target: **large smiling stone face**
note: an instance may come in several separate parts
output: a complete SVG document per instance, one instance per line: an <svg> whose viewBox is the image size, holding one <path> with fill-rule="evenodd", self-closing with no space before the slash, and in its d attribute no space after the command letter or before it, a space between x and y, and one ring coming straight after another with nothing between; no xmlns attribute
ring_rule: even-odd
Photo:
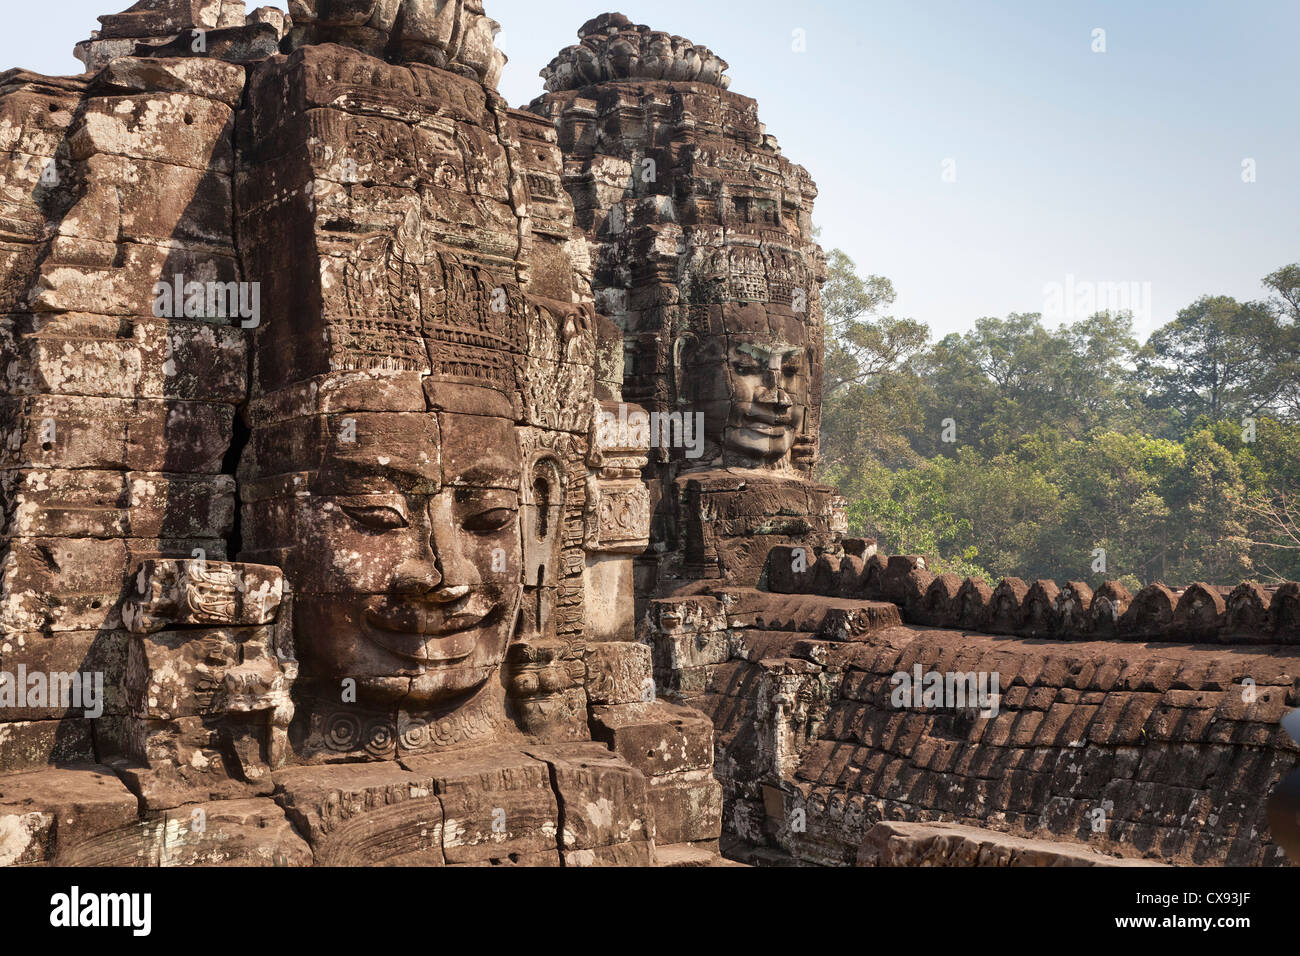
<svg viewBox="0 0 1300 956"><path fill-rule="evenodd" d="M384 758L522 735L571 737L586 725L581 689L581 593L572 587L581 515L565 511L565 481L583 465L594 390L590 318L563 247L529 230L530 212L549 215L545 203L530 205L525 169L560 173L542 121L512 120L484 86L494 25L471 0L404 2L392 23L379 2L338 21L339 8L311 0L317 18L296 18L290 56L270 58L251 82L250 142L281 142L314 182L307 200L274 215L248 217L249 274L266 283L269 308L257 334L249 441L241 463L241 553L281 568L292 591L294 641L301 663L292 745L304 760ZM314 119L282 127L283 84L309 98ZM268 156L252 164L241 185L273 180L281 160ZM352 50L385 31L381 58ZM535 471L546 460L555 466L541 496ZM525 518L547 520L524 541Z"/></svg>
<svg viewBox="0 0 1300 956"><path fill-rule="evenodd" d="M378 415L363 417L346 457L325 464L314 485L320 492L297 499L300 554L317 557L319 570L298 586L307 589L295 622L306 677L332 681L355 678L361 696L378 705L400 704L410 711L450 705L482 688L500 669L517 617L522 592L519 482L522 464L514 423L505 417L429 411L418 424L408 421L398 427L416 429L411 442L378 445L366 438L391 434Z"/></svg>

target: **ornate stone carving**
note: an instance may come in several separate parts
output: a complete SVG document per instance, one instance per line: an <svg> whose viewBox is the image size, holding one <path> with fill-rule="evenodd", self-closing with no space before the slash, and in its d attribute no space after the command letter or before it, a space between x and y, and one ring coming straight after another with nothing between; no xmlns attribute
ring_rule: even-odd
<svg viewBox="0 0 1300 956"><path fill-rule="evenodd" d="M598 484L589 495L589 509L616 524L646 503L652 510L650 541L636 586L640 602L700 577L757 585L768 548L805 539L817 553L837 550L846 526L832 496L807 482L815 460L822 375L822 323L820 291L826 264L812 236L811 211L817 191L806 171L787 161L758 121L756 103L727 89L722 63L705 49L608 13L583 26L580 45L566 49L543 73L549 92L529 108L551 119L568 160L565 181L583 228L596 249L593 296L625 332L624 396L655 417L646 495ZM726 495L726 514L708 513L715 495ZM597 520L588 523L589 548L605 539L592 536Z"/></svg>
<svg viewBox="0 0 1300 956"><path fill-rule="evenodd" d="M584 24L578 34L583 43L564 49L542 73L546 89L551 92L581 88L603 82L625 80L662 80L711 84L726 89L730 81L725 75L728 64L706 48L679 37L634 24L622 14L604 14Z"/></svg>
<svg viewBox="0 0 1300 956"><path fill-rule="evenodd" d="M585 543L589 552L643 553L649 543L651 508L649 492L640 476L650 449L650 430L645 410L624 403L600 402L592 416L592 432L588 465Z"/></svg>
<svg viewBox="0 0 1300 956"><path fill-rule="evenodd" d="M494 89L504 60L479 0L292 0L290 15L229 0L139 0L78 47L86 75L52 79L18 71L0 78L0 132L10 189L0 323L6 393L0 397L1 667L95 675L107 686L95 709L0 701L0 772L30 775L15 861L607 865L654 862L657 840L710 856L722 819L706 718L658 699L650 647L636 642L636 560L651 544L662 479L725 464L796 474L800 439L814 432L816 322L797 318L806 228L784 225L732 175L725 214L684 231L667 194L618 198L622 214L648 199L647 287L682 316L630 327L605 275L615 245L576 223L565 136L548 117L511 109ZM609 15L592 22L556 74L688 85L712 127L743 130L739 154L713 132L698 144L709 163L772 161L747 102L726 94L725 64L705 49ZM702 458L597 427L604 413L640 410L621 394L626 383L663 385L645 411L717 413L689 434L708 450ZM673 342L733 335L756 373L728 354L718 408L669 362L651 374L638 356L648 334ZM45 773L54 763L111 767L103 801L84 801L78 780ZM638 156L612 155L589 166L603 197ZM800 174L778 162L781 181L808 207ZM722 307L721 326L692 326L701 305ZM215 820L226 832L209 839L188 815Z"/></svg>
<svg viewBox="0 0 1300 956"><path fill-rule="evenodd" d="M122 617L127 629L135 633L152 633L170 626L257 626L274 622L284 591L283 578L277 569L193 559L189 561L144 561L135 576L135 591L124 605Z"/></svg>

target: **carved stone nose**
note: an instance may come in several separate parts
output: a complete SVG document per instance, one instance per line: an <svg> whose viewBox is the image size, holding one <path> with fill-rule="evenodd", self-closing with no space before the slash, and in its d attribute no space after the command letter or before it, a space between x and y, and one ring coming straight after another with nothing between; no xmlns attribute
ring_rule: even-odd
<svg viewBox="0 0 1300 956"><path fill-rule="evenodd" d="M397 593L412 595L422 595L430 593L441 586L444 579L441 571L436 562L408 562L397 570L393 584L394 589Z"/></svg>

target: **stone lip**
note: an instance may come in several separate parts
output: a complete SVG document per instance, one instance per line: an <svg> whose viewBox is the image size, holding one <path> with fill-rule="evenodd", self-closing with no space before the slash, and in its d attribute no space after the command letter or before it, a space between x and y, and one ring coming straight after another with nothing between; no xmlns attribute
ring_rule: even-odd
<svg viewBox="0 0 1300 956"><path fill-rule="evenodd" d="M208 31L202 50L196 50L190 35L183 34L163 42L149 41L137 43L132 55L136 57L209 57L232 63L252 63L279 53L280 32L272 22L251 22L245 25Z"/></svg>
<svg viewBox="0 0 1300 956"><path fill-rule="evenodd" d="M253 63L279 52L289 53L303 46L336 43L393 63L422 63L470 77L495 90L507 57L493 43L501 25L486 15L481 0L358 0L349 4L331 4L323 0L292 0L290 14L269 6L246 12L243 0L142 0L123 13L99 17L101 28L75 47L74 53L93 73L117 57L170 57L195 55L237 63Z"/></svg>
<svg viewBox="0 0 1300 956"><path fill-rule="evenodd" d="M587 22L578 32L581 43L566 48L540 72L548 92L577 90L604 82L641 80L695 83L729 89L731 79L724 74L729 64L710 50L687 39L633 23L622 13L605 13Z"/></svg>
<svg viewBox="0 0 1300 956"><path fill-rule="evenodd" d="M101 24L97 39L173 36L181 31L196 29L207 30L242 25L245 21L245 10L243 0L141 0L120 14L102 15L97 18Z"/></svg>

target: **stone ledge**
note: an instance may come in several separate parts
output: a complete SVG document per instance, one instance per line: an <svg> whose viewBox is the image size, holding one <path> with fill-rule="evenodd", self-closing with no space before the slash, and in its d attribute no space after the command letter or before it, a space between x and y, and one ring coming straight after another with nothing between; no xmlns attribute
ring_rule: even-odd
<svg viewBox="0 0 1300 956"><path fill-rule="evenodd" d="M856 866L941 866L946 867L969 866L996 867L1053 866L1090 867L1165 866L1158 862L1109 856L1083 847L1057 842L1025 839L994 831L947 823L881 822L869 831L857 854Z"/></svg>

